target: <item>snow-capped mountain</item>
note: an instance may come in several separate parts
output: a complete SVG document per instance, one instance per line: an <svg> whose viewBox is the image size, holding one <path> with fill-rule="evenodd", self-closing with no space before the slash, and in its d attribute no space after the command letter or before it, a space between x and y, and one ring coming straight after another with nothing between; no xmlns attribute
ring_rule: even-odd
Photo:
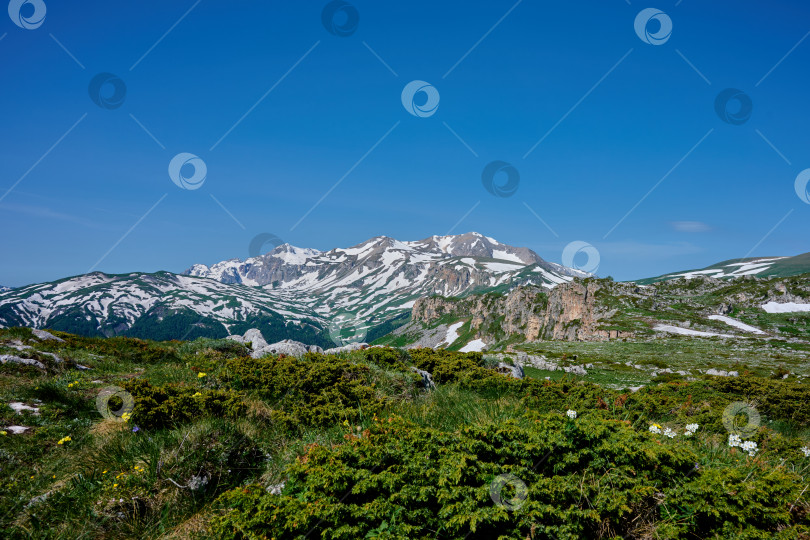
<svg viewBox="0 0 810 540"><path fill-rule="evenodd" d="M391 321L408 312L418 298L432 295L459 296L477 292L507 290L519 284L533 284L549 288L586 274L548 262L529 249L512 247L477 233L450 236L434 236L419 241L403 242L381 235L349 248L339 248L324 252L284 244L263 255L245 260L232 259L209 266L196 264L182 275L168 273L111 275L95 273L7 291L0 296L0 326L50 327L87 335L129 335L159 339L184 339L203 335L214 337L243 333L249 327L260 327L266 339L296 338L311 343L323 342L337 320L365 335L371 328L389 328Z"/></svg>
<svg viewBox="0 0 810 540"><path fill-rule="evenodd" d="M260 287L290 301L306 306L327 319L337 314L346 315L372 323L383 321L411 307L417 298L430 295L457 296L483 289L528 282L550 287L587 274L545 261L534 252L526 248L515 248L476 232L452 236L435 236L417 241L405 242L383 236L373 238L350 248L339 248L324 252L303 249L285 244L264 255L242 261L237 259L218 263L210 267L198 264L186 271L187 275L210 278L226 283L240 283Z"/></svg>
<svg viewBox="0 0 810 540"><path fill-rule="evenodd" d="M0 297L0 326L25 326L63 330L85 335L128 335L153 339L192 339L199 336L222 337L260 326L267 339L274 337L281 339L310 337L309 342L318 343L315 337L323 333L325 321L305 308L287 302L258 288L163 272L151 274L139 273L112 275L96 272L53 282L22 287Z"/></svg>
<svg viewBox="0 0 810 540"><path fill-rule="evenodd" d="M10 287L7 287L0 285L0 293L12 290Z"/></svg>

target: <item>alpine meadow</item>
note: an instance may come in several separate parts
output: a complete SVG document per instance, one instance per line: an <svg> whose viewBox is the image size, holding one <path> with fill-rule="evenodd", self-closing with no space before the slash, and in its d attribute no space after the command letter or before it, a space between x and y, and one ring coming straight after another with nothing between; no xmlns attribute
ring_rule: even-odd
<svg viewBox="0 0 810 540"><path fill-rule="evenodd" d="M305 0L298 2L84 2L73 6L51 0L8 0L8 17L0 26L0 64L3 68L0 231L0 538L16 539L283 540L509 540L810 539L810 130L810 71L810 5L798 0L755 2L664 0L654 7L627 0L373 3L362 0Z"/></svg>

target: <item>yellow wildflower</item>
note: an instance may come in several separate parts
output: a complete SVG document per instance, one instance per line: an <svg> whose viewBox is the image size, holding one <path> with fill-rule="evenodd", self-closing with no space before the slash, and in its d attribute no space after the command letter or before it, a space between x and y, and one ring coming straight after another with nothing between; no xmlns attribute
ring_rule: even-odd
<svg viewBox="0 0 810 540"><path fill-rule="evenodd" d="M197 392L191 397L195 397L202 396L201 392Z"/></svg>
<svg viewBox="0 0 810 540"><path fill-rule="evenodd" d="M129 421L131 417L131 413L127 412L125 413L123 413L121 417L122 419L125 423Z"/></svg>
<svg viewBox="0 0 810 540"><path fill-rule="evenodd" d="M63 445L64 443L69 442L72 440L70 436L67 436L59 440L57 444L59 445Z"/></svg>
<svg viewBox="0 0 810 540"><path fill-rule="evenodd" d="M207 376L208 375L204 372L200 372L199 374L198 372L198 378L203 378Z"/></svg>
<svg viewBox="0 0 810 540"><path fill-rule="evenodd" d="M115 488L119 485L116 483L115 483L113 484L113 488Z"/></svg>
<svg viewBox="0 0 810 540"><path fill-rule="evenodd" d="M3 430L4 431L0 431L0 436L6 436L7 434L7 432Z"/></svg>

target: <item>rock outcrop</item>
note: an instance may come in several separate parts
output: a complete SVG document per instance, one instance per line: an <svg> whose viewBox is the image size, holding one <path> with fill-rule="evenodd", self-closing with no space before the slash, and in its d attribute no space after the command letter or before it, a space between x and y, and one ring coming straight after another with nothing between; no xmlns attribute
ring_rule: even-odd
<svg viewBox="0 0 810 540"><path fill-rule="evenodd" d="M296 341L287 339L273 344L268 344L261 333L258 329L249 329L243 336L237 335L233 335L227 336L227 338L249 346L252 350L251 355L252 358L260 358L269 354L276 355L283 355L296 357L300 357L309 352L318 353L335 354L339 352L350 351L367 347L367 343L357 343L351 344L341 347L329 349L325 351L319 346L315 345L309 345Z"/></svg>
<svg viewBox="0 0 810 540"><path fill-rule="evenodd" d="M598 299L600 290L606 285L597 280L575 280L556 287L550 291L537 287L518 286L506 295L487 294L471 296L459 299L434 296L417 300L413 308L412 317L413 322L429 324L433 321L449 314L470 318L471 328L476 331L475 337L487 341L517 334L521 335L528 341L544 340L597 341L629 337L633 334L604 328L608 319L617 313L617 309L604 306ZM611 289L628 289L627 294L638 288L631 284L611 283Z"/></svg>

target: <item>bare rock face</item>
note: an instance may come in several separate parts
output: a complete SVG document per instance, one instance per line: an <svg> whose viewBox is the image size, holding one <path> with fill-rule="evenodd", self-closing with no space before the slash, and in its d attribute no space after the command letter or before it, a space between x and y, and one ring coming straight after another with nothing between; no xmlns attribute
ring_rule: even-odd
<svg viewBox="0 0 810 540"><path fill-rule="evenodd" d="M412 320L417 323L428 323L449 314L457 315L461 318L470 317L471 328L476 331L475 337L487 341L491 340L490 334L493 323L497 324L504 335L522 334L527 341L545 340L596 341L631 337L631 334L602 329L601 325L616 313L617 309L608 309L599 302L598 294L603 285L595 280L575 280L559 285L550 291L534 286L518 286L505 296L491 295L475 295L460 299L456 299L434 296L417 300L412 310ZM611 283L613 289L627 289L631 293L634 285Z"/></svg>
<svg viewBox="0 0 810 540"><path fill-rule="evenodd" d="M602 286L599 282L592 280L582 281L576 280L553 289L549 294L548 305L543 317L541 327L541 337L545 339L575 341L594 341L611 339L610 332L599 329L599 322L614 315L617 310L607 310L597 302L596 295Z"/></svg>

